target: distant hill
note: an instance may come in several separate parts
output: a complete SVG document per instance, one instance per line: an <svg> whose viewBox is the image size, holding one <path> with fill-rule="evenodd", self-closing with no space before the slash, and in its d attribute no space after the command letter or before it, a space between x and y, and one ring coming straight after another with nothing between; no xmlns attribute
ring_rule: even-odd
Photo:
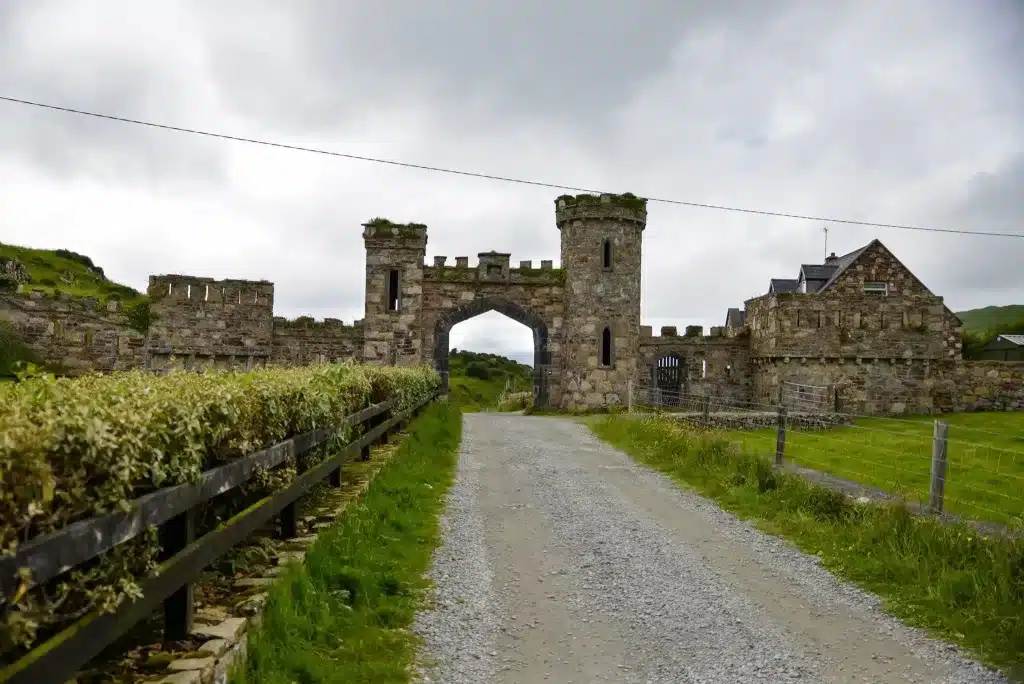
<svg viewBox="0 0 1024 684"><path fill-rule="evenodd" d="M992 306L964 311L956 314L964 324L963 355L966 359L979 359L983 348L999 334L1012 333L1024 334L1024 305L1008 305L1006 306Z"/></svg>
<svg viewBox="0 0 1024 684"><path fill-rule="evenodd" d="M0 243L0 289L11 289L20 285L25 291L38 290L51 294L65 292L75 297L90 298L105 301L113 297L126 302L142 299L144 295L133 288L108 280L102 268L94 264L90 257L63 249L52 250L36 249Z"/></svg>

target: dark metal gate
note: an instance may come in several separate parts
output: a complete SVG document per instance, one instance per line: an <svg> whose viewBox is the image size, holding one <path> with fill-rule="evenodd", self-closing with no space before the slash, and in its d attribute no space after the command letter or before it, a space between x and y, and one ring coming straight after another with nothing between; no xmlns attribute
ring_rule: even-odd
<svg viewBox="0 0 1024 684"><path fill-rule="evenodd" d="M657 359L655 370L655 385L658 396L658 403L665 405L679 405L682 391L684 367L682 358L675 354L671 354Z"/></svg>

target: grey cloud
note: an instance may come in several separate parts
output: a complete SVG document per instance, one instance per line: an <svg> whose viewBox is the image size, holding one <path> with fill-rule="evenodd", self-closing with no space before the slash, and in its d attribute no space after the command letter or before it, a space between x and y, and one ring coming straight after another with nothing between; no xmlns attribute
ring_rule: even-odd
<svg viewBox="0 0 1024 684"><path fill-rule="evenodd" d="M9 15L0 15L0 95L117 116L188 126L200 124L194 116L195 101L180 78L174 54L164 64L134 57L113 45L80 54L63 50L58 57L47 53L48 40L56 50L63 39L38 33L39 26L53 25L58 36L72 28L63 22L59 1L5 4ZM170 179L196 184L223 180L222 153L217 142L197 137L0 101L0 157L15 158L59 177L143 185Z"/></svg>

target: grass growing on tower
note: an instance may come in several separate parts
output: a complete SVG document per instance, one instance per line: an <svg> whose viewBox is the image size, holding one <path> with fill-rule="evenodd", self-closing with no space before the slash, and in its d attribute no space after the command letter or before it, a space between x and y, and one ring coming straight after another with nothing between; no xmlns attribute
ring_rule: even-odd
<svg viewBox="0 0 1024 684"><path fill-rule="evenodd" d="M339 524L323 533L307 554L305 564L292 566L271 588L261 627L250 638L246 669L232 677L235 683L284 684L323 684L361 682L372 684L407 682L417 643L409 629L429 582L424 577L439 539L438 518L454 474L461 434L461 417L458 407L446 401L433 404L411 426L409 436L375 478L360 505L350 507Z"/></svg>
<svg viewBox="0 0 1024 684"><path fill-rule="evenodd" d="M769 461L750 452L735 450L728 437L713 433L699 434L668 418L637 419L626 415L587 421L599 437L630 454L633 458L718 501L721 506L769 533L785 537L803 551L820 557L823 565L836 575L880 595L889 611L907 623L927 629L967 647L983 662L1001 668L1010 676L1024 682L1024 539L984 538L967 526L945 525L930 519L912 517L903 507L856 504L838 494L794 476L774 471Z"/></svg>

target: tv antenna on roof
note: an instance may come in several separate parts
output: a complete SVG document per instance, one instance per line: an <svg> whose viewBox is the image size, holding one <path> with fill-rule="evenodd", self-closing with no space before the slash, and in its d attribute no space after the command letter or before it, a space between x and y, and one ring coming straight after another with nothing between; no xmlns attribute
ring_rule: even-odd
<svg viewBox="0 0 1024 684"><path fill-rule="evenodd" d="M827 243L828 233L828 229L827 225L823 226L824 240L824 245L825 249L824 251L826 260L828 257L828 248Z"/></svg>

